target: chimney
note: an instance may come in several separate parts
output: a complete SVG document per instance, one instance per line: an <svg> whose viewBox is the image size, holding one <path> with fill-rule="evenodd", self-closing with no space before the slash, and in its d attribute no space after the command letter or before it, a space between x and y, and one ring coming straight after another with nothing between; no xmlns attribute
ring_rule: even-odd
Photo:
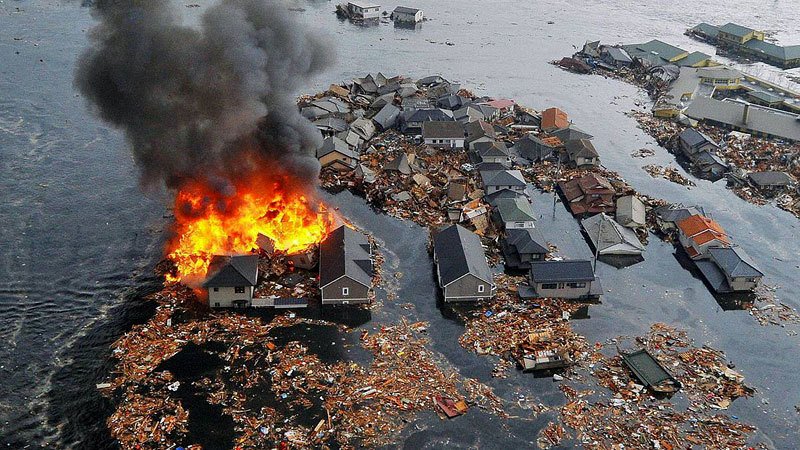
<svg viewBox="0 0 800 450"><path fill-rule="evenodd" d="M748 122L750 105L749 103L745 103L742 115L742 123L746 125Z"/></svg>

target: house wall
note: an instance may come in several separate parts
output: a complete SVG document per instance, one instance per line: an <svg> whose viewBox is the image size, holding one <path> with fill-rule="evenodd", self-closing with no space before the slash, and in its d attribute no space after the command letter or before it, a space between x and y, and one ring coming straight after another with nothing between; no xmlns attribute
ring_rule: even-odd
<svg viewBox="0 0 800 450"><path fill-rule="evenodd" d="M519 193L524 193L525 189L525 187L521 186L486 186L484 191L488 194L490 194L504 189L508 189Z"/></svg>
<svg viewBox="0 0 800 450"><path fill-rule="evenodd" d="M244 293L236 293L234 287L228 287L208 288L208 298L209 306L213 308L225 308L234 307L233 302L239 300L247 301L249 306L253 296L254 288L253 286L245 287Z"/></svg>
<svg viewBox="0 0 800 450"><path fill-rule="evenodd" d="M394 20L400 22L408 22L413 23L422 21L423 17L423 11L421 10L415 14L401 13L394 13Z"/></svg>
<svg viewBox="0 0 800 450"><path fill-rule="evenodd" d="M483 162L494 163L504 164L508 164L510 161L509 162L509 157L503 156L489 156L485 157L482 157Z"/></svg>
<svg viewBox="0 0 800 450"><path fill-rule="evenodd" d="M351 3L348 6L352 14L356 17L365 19L376 18L380 17L380 7L365 8L361 8Z"/></svg>
<svg viewBox="0 0 800 450"><path fill-rule="evenodd" d="M578 167L589 166L593 166L597 165L599 161L598 160L597 158L593 158L577 157L575 160L575 162Z"/></svg>
<svg viewBox="0 0 800 450"><path fill-rule="evenodd" d="M478 301L490 298L494 295L494 288L491 284L479 279L471 274L469 274L461 278L444 287L443 291L443 295L446 302L467 301ZM484 292L478 292L479 286L483 286Z"/></svg>
<svg viewBox="0 0 800 450"><path fill-rule="evenodd" d="M536 227L534 221L505 221L504 224L505 229L532 229Z"/></svg>
<svg viewBox="0 0 800 450"><path fill-rule="evenodd" d="M347 277L342 277L321 289L322 300L322 304L364 303L369 302L369 288ZM343 295L343 288L349 288L348 296Z"/></svg>
<svg viewBox="0 0 800 450"><path fill-rule="evenodd" d="M356 161L352 158L343 155L337 152L333 152L326 155L319 159L320 163L322 167L326 167L330 165L333 165L338 168L348 168L356 166Z"/></svg>
<svg viewBox="0 0 800 450"><path fill-rule="evenodd" d="M734 278L726 277L729 284L734 291L749 291L755 289L758 285L762 277L749 278L743 277L738 277Z"/></svg>
<svg viewBox="0 0 800 450"><path fill-rule="evenodd" d="M438 138L440 139L426 138L424 139L425 144L433 147L442 148L457 148L459 149L464 148L464 139Z"/></svg>
<svg viewBox="0 0 800 450"><path fill-rule="evenodd" d="M584 287L572 287L568 285L572 283L535 283L534 289L539 297L546 297L570 299L576 299L588 296L591 289L591 281L586 281ZM546 286L552 284L556 285L555 289L544 288Z"/></svg>

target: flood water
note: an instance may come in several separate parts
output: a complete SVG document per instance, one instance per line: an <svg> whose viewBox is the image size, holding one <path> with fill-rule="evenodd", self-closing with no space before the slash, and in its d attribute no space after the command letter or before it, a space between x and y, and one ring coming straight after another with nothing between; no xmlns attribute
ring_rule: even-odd
<svg viewBox="0 0 800 450"><path fill-rule="evenodd" d="M93 388L109 374L109 344L136 323L146 320L152 307L140 299L158 285L149 273L160 255L168 196L158 193L141 193L136 171L121 134L94 118L72 84L72 70L93 20L78 1L6 1L0 3L0 340L0 443L5 447L114 448L103 423L111 407ZM329 37L337 55L336 63L316 79L309 81L306 92L316 92L329 84L376 71L420 77L438 73L480 93L512 98L536 109L555 105L567 111L578 126L592 134L605 166L618 172L641 193L676 202L702 205L759 264L781 301L800 309L798 219L774 207L750 205L719 184L692 178L698 185L691 189L651 177L640 168L643 164L671 164L674 158L641 131L624 113L648 102L638 89L614 80L566 73L546 63L571 53L587 39L629 43L657 38L689 49L714 54L714 49L681 35L686 28L701 21L720 23L731 22L778 31L776 37L786 44L800 43L800 17L795 0L721 2L596 0L556 2L528 1L420 0L408 5L421 7L431 19L416 30L398 29L389 24L362 28L335 18L333 2L299 1L290 4L299 22ZM643 263L621 269L600 263L597 270L609 292L589 310L590 319L575 321L573 326L593 343L620 335L641 335L656 320L688 329L693 339L724 351L758 392L752 399L736 399L729 412L761 429L757 439L777 448L795 448L800 432L800 416L793 407L800 403L797 326L762 327L744 311L725 311L697 278L679 264L673 247L652 237ZM492 386L500 396L514 403L520 394L554 406L563 400L556 383L512 372L508 380L493 380L489 374L495 360L464 351L456 342L464 328L438 302L423 228L376 214L360 200L344 192L328 200L383 243L387 271L405 274L395 282L400 298L374 310L364 329L395 321L401 316L430 321L431 347L446 365ZM424 414L404 432L402 445L408 448L531 446L548 419L503 421L475 410L457 420L440 422L433 413ZM576 221L547 195L534 198L541 231L567 257L591 257ZM629 153L643 147L655 148L656 156L645 159L631 158ZM209 2L197 1L201 8L178 8L192 22ZM765 77L777 77L775 70L759 64L755 70ZM416 305L410 311L397 306L405 301ZM328 333L308 337L330 340Z"/></svg>

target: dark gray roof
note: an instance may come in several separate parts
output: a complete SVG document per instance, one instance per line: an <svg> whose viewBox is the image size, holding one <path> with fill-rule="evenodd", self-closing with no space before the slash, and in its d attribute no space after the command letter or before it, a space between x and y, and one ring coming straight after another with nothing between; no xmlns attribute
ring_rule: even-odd
<svg viewBox="0 0 800 450"><path fill-rule="evenodd" d="M508 149L507 145L503 142L499 141L492 141L490 142L480 142L473 144L472 148L476 153L482 157L509 157Z"/></svg>
<svg viewBox="0 0 800 450"><path fill-rule="evenodd" d="M715 247L709 248L710 255L723 271L731 277L760 277L764 275L758 268L746 252L741 247L735 246L730 247L720 248Z"/></svg>
<svg viewBox="0 0 800 450"><path fill-rule="evenodd" d="M519 254L547 254L548 250L546 242L538 229L510 229L506 231L506 242L511 246L515 247Z"/></svg>
<svg viewBox="0 0 800 450"><path fill-rule="evenodd" d="M393 127L396 123L398 117L399 117L401 110L394 105L390 104L386 104L372 119L379 125L382 130L385 130Z"/></svg>
<svg viewBox="0 0 800 450"><path fill-rule="evenodd" d="M636 377L646 386L657 386L666 381L675 379L660 365L658 361L645 350L640 350L632 353L622 354L622 358L625 363L633 372Z"/></svg>
<svg viewBox="0 0 800 450"><path fill-rule="evenodd" d="M727 281L725 275L717 264L713 261L700 259L695 261L696 266L713 290L717 293L731 293L733 290Z"/></svg>
<svg viewBox="0 0 800 450"><path fill-rule="evenodd" d="M794 141L800 141L800 116L782 111L756 105L750 105L747 124L742 121L745 103L737 101L725 101L707 97L699 97L691 102L685 113L689 117L698 120L708 120L732 127L759 132L771 136Z"/></svg>
<svg viewBox="0 0 800 450"><path fill-rule="evenodd" d="M323 140L323 144L317 151L316 155L318 159L330 153L335 152L341 153L341 154L355 159L359 159L359 154L349 148L348 144L342 140L336 137L328 137Z"/></svg>
<svg viewBox="0 0 800 450"><path fill-rule="evenodd" d="M526 186L523 176L519 170L503 170L501 171L482 171L480 173L484 186Z"/></svg>
<svg viewBox="0 0 800 450"><path fill-rule="evenodd" d="M552 135L559 138L562 142L566 142L571 140L588 139L592 139L593 136L585 132L574 126L571 125L567 128L560 129L549 133Z"/></svg>
<svg viewBox="0 0 800 450"><path fill-rule="evenodd" d="M225 256L215 255L211 261L206 276L206 280L203 284L204 287L230 287L255 286L258 275L258 255Z"/></svg>
<svg viewBox="0 0 800 450"><path fill-rule="evenodd" d="M531 264L531 279L535 283L593 281L595 278L591 261L587 260L565 260L563 261L555 261L535 262Z"/></svg>
<svg viewBox="0 0 800 450"><path fill-rule="evenodd" d="M524 197L524 195L512 190L506 189L502 189L490 194L484 195L484 200L492 206L496 206L497 200L507 198L511 198Z"/></svg>
<svg viewBox="0 0 800 450"><path fill-rule="evenodd" d="M347 122L341 119L333 117L327 117L329 118L319 119L313 122L315 126L321 129L330 129L337 132L343 131L348 128Z"/></svg>
<svg viewBox="0 0 800 450"><path fill-rule="evenodd" d="M439 139L443 138L452 139L465 139L465 132L463 126L460 122L450 121L430 121L422 123L422 133L424 138L429 139Z"/></svg>
<svg viewBox="0 0 800 450"><path fill-rule="evenodd" d="M701 34L705 35L712 38L716 38L719 32L719 27L703 22L690 29L692 31Z"/></svg>
<svg viewBox="0 0 800 450"><path fill-rule="evenodd" d="M411 14L415 14L420 11L419 9L415 8L401 6L397 6L394 10L394 12L399 13Z"/></svg>
<svg viewBox="0 0 800 450"><path fill-rule="evenodd" d="M384 170L389 171L398 171L406 175L410 174L412 170L408 162L407 154L402 153L392 160L388 162L384 165Z"/></svg>
<svg viewBox="0 0 800 450"><path fill-rule="evenodd" d="M614 61L626 63L630 63L633 61L628 54L624 49L616 47L606 47L604 50Z"/></svg>
<svg viewBox="0 0 800 450"><path fill-rule="evenodd" d="M488 283L492 283L492 276L479 237L473 233L459 225L455 224L442 229L433 237L434 247L442 285L445 286L469 273Z"/></svg>
<svg viewBox="0 0 800 450"><path fill-rule="evenodd" d="M500 171L508 169L511 165L507 163L487 162L479 162L474 166L479 172L490 171Z"/></svg>
<svg viewBox="0 0 800 450"><path fill-rule="evenodd" d="M568 140L565 145L567 153L572 160L578 157L590 157L595 158L599 156L591 141L587 139L582 139L578 140Z"/></svg>
<svg viewBox="0 0 800 450"><path fill-rule="evenodd" d="M331 232L328 236L320 245L319 284L323 287L340 278L345 276L369 288L372 284L371 259L369 251L369 242L364 235L346 226L342 226Z"/></svg>
<svg viewBox="0 0 800 450"><path fill-rule="evenodd" d="M453 121L454 119L446 114L440 109L420 109L413 112L406 120L408 122L415 122L438 121Z"/></svg>
<svg viewBox="0 0 800 450"><path fill-rule="evenodd" d="M682 141L687 145L692 148L698 148L704 144L709 143L718 148L718 144L709 137L693 128L687 128L682 132L680 133L679 138Z"/></svg>
<svg viewBox="0 0 800 450"><path fill-rule="evenodd" d="M702 207L698 207L692 206L688 207L684 207L676 205L666 205L655 209L656 215L666 222L677 222L693 215L706 215Z"/></svg>
<svg viewBox="0 0 800 450"><path fill-rule="evenodd" d="M463 104L464 98L460 96L451 94L440 97L437 101L437 106L448 109L453 110L460 108Z"/></svg>
<svg viewBox="0 0 800 450"><path fill-rule="evenodd" d="M784 172L776 171L765 171L763 172L751 172L748 176L752 182L759 186L786 186L790 184L794 181L790 175Z"/></svg>

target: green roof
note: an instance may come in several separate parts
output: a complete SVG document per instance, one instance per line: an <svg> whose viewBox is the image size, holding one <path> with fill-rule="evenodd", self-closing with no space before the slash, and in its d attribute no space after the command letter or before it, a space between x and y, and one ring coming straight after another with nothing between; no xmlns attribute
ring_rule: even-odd
<svg viewBox="0 0 800 450"><path fill-rule="evenodd" d="M704 22L697 25L690 30L691 31L708 36L712 38L716 38L719 32L719 27Z"/></svg>
<svg viewBox="0 0 800 450"><path fill-rule="evenodd" d="M706 60L711 59L711 56L699 51L696 51L689 54L688 56L677 61L678 66L687 66L685 67L693 66Z"/></svg>
<svg viewBox="0 0 800 450"><path fill-rule="evenodd" d="M778 103L782 102L784 100L783 97L766 92L762 91L752 91L747 93L747 96L756 99L769 104Z"/></svg>
<svg viewBox="0 0 800 450"><path fill-rule="evenodd" d="M744 46L756 52L762 53L784 61L787 60L796 59L800 58L800 45L786 46L786 47L777 45L769 42L754 39L745 43Z"/></svg>
<svg viewBox="0 0 800 450"><path fill-rule="evenodd" d="M518 197L514 198L501 198L496 201L496 207L501 218L504 222L527 221L531 221L535 220L534 214L530 203L524 197Z"/></svg>
<svg viewBox="0 0 800 450"><path fill-rule="evenodd" d="M645 43L636 45L635 47L642 51L654 54L668 61L673 59L686 52L686 51L680 48L655 39Z"/></svg>
<svg viewBox="0 0 800 450"><path fill-rule="evenodd" d="M719 31L739 37L743 37L748 34L756 30L733 23L728 23L720 27Z"/></svg>

